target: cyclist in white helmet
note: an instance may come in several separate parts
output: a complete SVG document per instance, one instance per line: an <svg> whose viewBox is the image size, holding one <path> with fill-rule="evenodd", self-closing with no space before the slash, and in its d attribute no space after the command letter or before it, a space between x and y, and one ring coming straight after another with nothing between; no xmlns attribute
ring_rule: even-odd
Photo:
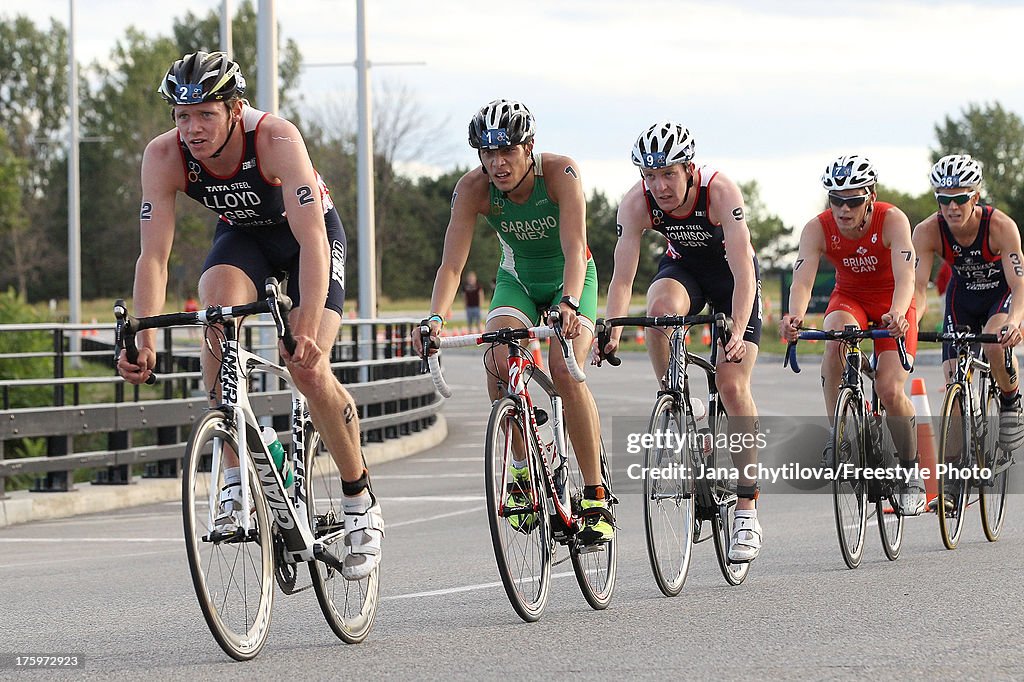
<svg viewBox="0 0 1024 682"><path fill-rule="evenodd" d="M801 233L799 251L794 267L788 314L783 316L782 331L788 340L795 341L806 314L820 258L824 255L836 268L836 283L825 314L824 329L839 330L852 323L865 330L870 323L889 330L893 338L873 340L877 361L875 388L886 413L888 426L904 471L899 499L900 512L909 516L924 512L926 496L917 463L917 444L914 407L905 390L908 373L902 366L894 340L903 336L907 353L912 359L917 349L917 318L914 303L914 254L908 217L898 207L876 200L877 172L869 159L859 155L843 155L828 165L821 179L830 207L808 222ZM822 362L821 371L827 416L833 418L846 359L840 342L828 342ZM825 465L834 466L830 440L825 452Z"/></svg>
<svg viewBox="0 0 1024 682"><path fill-rule="evenodd" d="M506 327L525 328L539 323L539 314L554 306L560 310L564 334L572 343L578 362L582 362L591 348L597 305L597 271L587 243L585 217L586 203L577 163L567 156L534 151L535 118L521 102L503 99L490 102L476 113L469 124L469 145L477 150L481 165L466 173L455 185L441 263L433 285L429 323L433 334L437 336L453 303L469 253L479 216L496 231L502 250L486 325L488 332ZM610 541L614 534L613 520L601 480L600 461L600 427L596 405L588 386L571 378L560 349L549 352L549 365L554 383L566 406L566 424L584 479L583 513L585 526L578 536L586 545ZM497 380L506 361L501 351L488 355L488 391L493 400L501 395ZM524 462L513 462L511 475L524 490L530 483L524 455ZM529 532L536 522L527 514L510 517L511 524L522 532ZM413 339L419 351L419 335Z"/></svg>
<svg viewBox="0 0 1024 682"><path fill-rule="evenodd" d="M918 309L923 313L927 304L926 289L935 255L952 266L953 275L946 294L944 326L948 331L959 326L968 326L974 331L1001 335L1001 344L985 345L984 349L992 368L992 374L1001 392L999 444L1009 454L1021 446L1024 437L1016 358L1012 377L1005 370L1002 349L1018 345L1022 339L1019 327L1024 317L1024 262L1019 231L1014 221L1003 212L981 202L983 171L981 163L966 153L941 157L931 168L930 180L938 205L938 210L915 227L913 238L919 261L916 272L916 295ZM943 344L943 358L947 379L954 368L954 356L950 344Z"/></svg>
<svg viewBox="0 0 1024 682"><path fill-rule="evenodd" d="M653 230L666 237L666 251L647 293L648 316L699 314L706 304L734 318L732 340L717 353L717 386L729 416L729 428L738 433L757 435L757 413L749 384L761 334L762 313L757 261L750 240L742 194L733 181L712 167L694 165L694 140L687 128L670 120L653 124L636 139L631 157L642 177L624 196L617 213L618 240L614 255L614 271L607 295L606 318L627 315L645 230ZM734 455L734 463L740 474L730 561L745 562L758 557L763 533L756 514L757 480L746 476L747 465L757 463L757 447L751 446ZM649 357L658 381L662 380L668 368L668 340L663 334L649 334L646 341ZM619 343L622 327L614 327L604 351L613 354ZM743 443L754 443L756 438L743 438Z"/></svg>

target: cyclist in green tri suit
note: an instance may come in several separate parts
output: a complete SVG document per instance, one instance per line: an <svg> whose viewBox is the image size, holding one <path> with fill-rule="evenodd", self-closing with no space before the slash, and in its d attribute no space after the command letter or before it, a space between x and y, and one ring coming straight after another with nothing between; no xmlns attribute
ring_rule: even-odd
<svg viewBox="0 0 1024 682"><path fill-rule="evenodd" d="M492 101L478 111L469 124L469 144L478 150L481 166L466 173L455 185L441 263L434 283L429 321L433 336L438 334L457 293L472 242L477 219L481 215L497 233L502 251L486 326L486 330L537 325L541 312L556 305L560 310L564 336L571 341L578 362L583 362L591 347L597 303L597 272L586 241L585 198L576 163L570 157L534 151L535 119L524 104L505 99ZM554 383L566 406L566 425L584 477L584 512L586 528L579 535L584 543L605 542L613 537L613 520L607 507L600 472L600 428L596 405L588 387L570 377L560 350L549 352L549 365ZM488 389L492 400L500 396L497 377L504 376L505 356L499 353L488 355ZM534 526L532 518L511 518L513 525L526 533ZM524 461L522 467L513 467L513 476L526 473Z"/></svg>

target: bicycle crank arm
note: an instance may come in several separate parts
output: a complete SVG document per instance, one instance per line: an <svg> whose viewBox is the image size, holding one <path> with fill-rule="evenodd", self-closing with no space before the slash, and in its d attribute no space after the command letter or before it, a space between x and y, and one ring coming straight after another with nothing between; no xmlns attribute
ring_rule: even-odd
<svg viewBox="0 0 1024 682"><path fill-rule="evenodd" d="M343 570L343 562L326 550L324 546L320 542L314 543L313 552L313 558L326 564L340 572Z"/></svg>

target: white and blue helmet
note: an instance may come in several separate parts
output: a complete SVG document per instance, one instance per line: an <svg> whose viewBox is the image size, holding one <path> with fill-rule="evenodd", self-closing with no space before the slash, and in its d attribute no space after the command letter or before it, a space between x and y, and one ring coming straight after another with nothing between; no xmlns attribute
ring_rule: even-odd
<svg viewBox="0 0 1024 682"><path fill-rule="evenodd" d="M836 159L827 166L821 178L824 188L830 192L835 191L873 187L878 181L877 173L872 163L867 157L856 155L843 155Z"/></svg>
<svg viewBox="0 0 1024 682"><path fill-rule="evenodd" d="M637 138L632 151L632 163L642 169L654 169L688 162L693 159L695 152L695 142L688 129L680 124L667 120L653 124Z"/></svg>
<svg viewBox="0 0 1024 682"><path fill-rule="evenodd" d="M941 158L933 166L930 173L930 182L935 190L963 187L975 189L981 185L983 178L982 164L977 160L966 154L959 155L948 155Z"/></svg>

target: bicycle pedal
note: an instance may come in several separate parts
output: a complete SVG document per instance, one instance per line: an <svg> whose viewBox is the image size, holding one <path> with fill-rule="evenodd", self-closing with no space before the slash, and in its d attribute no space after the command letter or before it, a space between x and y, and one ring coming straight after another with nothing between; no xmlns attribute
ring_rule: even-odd
<svg viewBox="0 0 1024 682"><path fill-rule="evenodd" d="M607 543L605 542L588 545L579 545L577 548L577 554L580 555L590 554L598 552L603 552Z"/></svg>

